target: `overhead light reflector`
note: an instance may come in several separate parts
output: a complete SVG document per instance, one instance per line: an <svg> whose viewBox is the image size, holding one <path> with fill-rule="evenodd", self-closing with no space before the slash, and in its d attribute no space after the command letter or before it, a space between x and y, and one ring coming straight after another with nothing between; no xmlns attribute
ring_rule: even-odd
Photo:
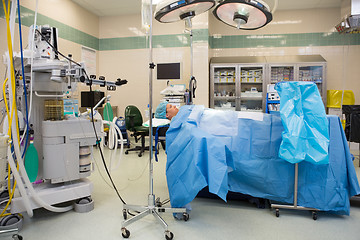
<svg viewBox="0 0 360 240"><path fill-rule="evenodd" d="M272 15L267 4L259 0L226 0L217 5L213 12L216 18L221 21L228 25L239 29L248 30L253 30L258 29L264 26L269 23L272 19Z"/></svg>
<svg viewBox="0 0 360 240"><path fill-rule="evenodd" d="M157 5L156 10L155 19L163 23L168 23L186 19L186 18L190 18L200 14L207 11L215 5L215 0L165 0Z"/></svg>

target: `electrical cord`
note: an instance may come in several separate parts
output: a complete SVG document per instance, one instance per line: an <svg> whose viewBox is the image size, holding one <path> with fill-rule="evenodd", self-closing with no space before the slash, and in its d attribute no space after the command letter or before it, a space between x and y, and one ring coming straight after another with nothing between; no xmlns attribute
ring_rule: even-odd
<svg viewBox="0 0 360 240"><path fill-rule="evenodd" d="M107 174L111 182L111 184L117 195L123 204L126 205L126 203L121 196L112 178L108 168L105 161L103 153L101 148L99 139L97 134L95 125L94 120L93 110L91 107L91 117L92 125L94 130L96 141L97 146L98 146L103 164ZM73 60L67 57L56 49L49 41L47 41L45 36L37 29L36 30L44 39L47 43L55 52L69 61L77 65L77 66L81 66L82 65ZM90 92L92 92L92 82L84 68L82 71L89 82ZM133 216L135 215L131 214L128 210L128 213Z"/></svg>
<svg viewBox="0 0 360 240"><path fill-rule="evenodd" d="M44 36L38 29L34 30L39 33L43 38L46 42L55 52L56 53L60 55L69 61L81 67L81 64L80 64L73 60L67 57L56 49L46 38L46 36Z"/></svg>
<svg viewBox="0 0 360 240"><path fill-rule="evenodd" d="M123 199L119 193L115 184L111 176L108 168L105 161L103 153L101 148L99 139L97 134L95 125L93 112L93 108L91 108L91 120L95 135L96 141L96 143L98 146L103 164L107 174L111 182L111 183L119 198L122 202L123 204L127 204L126 203ZM90 81L87 74L85 70L83 70L88 80ZM90 92L92 92L92 86L90 83L89 88L90 86Z"/></svg>
<svg viewBox="0 0 360 240"><path fill-rule="evenodd" d="M25 128L26 136L26 140L24 150L22 156L23 158L25 154L27 149L29 138L29 131L28 112L27 91L26 87L25 74L23 56L22 35L21 21L20 6L20 0L17 1L18 15L19 32L20 44L21 62L22 75L24 94L25 101L26 119L26 130Z"/></svg>
<svg viewBox="0 0 360 240"><path fill-rule="evenodd" d="M11 94L13 90L13 96L12 94L13 102L11 105L11 109L9 109L7 104L6 99L5 87L8 79L4 80L3 86L4 102L6 107L8 119L9 127L7 135L11 138L13 137L11 133L12 125L14 116L16 120L15 122L16 126L16 133L19 140L19 125L17 119L18 119L16 103L15 92L15 75L13 59L13 48L11 39L10 26L10 0L8 1L8 5L6 6L5 0L2 0L7 27L7 38L9 54L9 58L10 76L10 82L9 86L12 90L9 89L9 103ZM10 203L15 192L16 180L12 189L10 192L11 187L10 186L10 171L11 167L8 167L8 189L10 198L5 208L1 213L0 216L3 216ZM17 164L16 169L18 171L20 166ZM20 141L17 143L20 144ZM11 114L9 113L11 110Z"/></svg>
<svg viewBox="0 0 360 240"><path fill-rule="evenodd" d="M105 161L103 153L101 147L100 143L96 130L94 120L93 108L91 108L91 118L92 124L94 131L96 139L97 146L98 146L103 164L107 174L116 193L119 198L124 205L126 205L126 203L121 196L112 178L108 168ZM90 91L91 93L92 91L92 84L85 70L83 68L83 71L87 79L90 83L89 85ZM132 216L134 216L136 215L132 213L128 210L127 209L127 213Z"/></svg>
<svg viewBox="0 0 360 240"><path fill-rule="evenodd" d="M144 174L146 169L148 168L149 163L147 160L147 163L139 176L133 179L128 178L129 181L136 181L141 178Z"/></svg>

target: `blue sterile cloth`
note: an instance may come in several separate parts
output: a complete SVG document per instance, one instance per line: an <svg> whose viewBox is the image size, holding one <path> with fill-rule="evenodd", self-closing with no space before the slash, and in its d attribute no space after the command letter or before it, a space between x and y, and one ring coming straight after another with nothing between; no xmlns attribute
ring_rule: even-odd
<svg viewBox="0 0 360 240"><path fill-rule="evenodd" d="M285 130L282 136L282 142L280 146L279 155L282 159L292 163L297 163L305 160L314 164L328 164L329 160L328 156L329 136L329 129L324 106L318 88L314 82L281 82L276 84L275 88L280 96L280 114Z"/></svg>
<svg viewBox="0 0 360 240"><path fill-rule="evenodd" d="M284 129L280 117L276 115L264 114L262 118L257 120L237 117L236 112L227 111L206 113L208 110L200 106L183 106L170 125L166 137L167 162L166 173L171 203L172 207L181 207L191 202L200 190L207 186L211 192L226 200L227 191L232 191L291 204L293 203L294 179L294 165L282 159L278 155ZM299 164L298 205L341 214L349 214L349 198L354 195L359 194L360 190L347 143L339 118L335 116L327 116L330 131L329 164L317 165L304 161ZM221 127L217 127L217 120L221 120L218 126L224 126L224 122L231 125L235 130L225 129L226 135ZM211 126L204 126L205 122Z"/></svg>

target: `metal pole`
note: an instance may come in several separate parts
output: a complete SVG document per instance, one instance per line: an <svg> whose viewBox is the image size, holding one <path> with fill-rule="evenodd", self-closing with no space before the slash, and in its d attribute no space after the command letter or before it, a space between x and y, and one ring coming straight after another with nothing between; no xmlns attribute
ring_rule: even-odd
<svg viewBox="0 0 360 240"><path fill-rule="evenodd" d="M298 163L296 163L295 166L295 175L294 190L294 208L297 208L297 203L298 187Z"/></svg>
<svg viewBox="0 0 360 240"><path fill-rule="evenodd" d="M150 199L154 199L153 194L153 138L152 117L152 111L153 101L152 97L153 85L153 79L152 75L154 66L153 61L152 37L152 18L153 14L152 7L152 0L150 0L150 20L149 41L149 91L149 114L150 118L149 127L149 134L150 138L149 155L150 167L149 176L149 206L150 204ZM152 205L155 203L151 204Z"/></svg>
<svg viewBox="0 0 360 240"><path fill-rule="evenodd" d="M194 75L193 74L193 36L192 29L190 29L190 42L191 58L191 79ZM191 19L190 20L191 22Z"/></svg>

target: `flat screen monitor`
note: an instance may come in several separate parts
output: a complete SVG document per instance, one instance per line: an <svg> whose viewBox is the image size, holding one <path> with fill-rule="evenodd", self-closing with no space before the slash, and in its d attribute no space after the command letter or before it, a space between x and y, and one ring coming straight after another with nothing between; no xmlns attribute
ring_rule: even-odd
<svg viewBox="0 0 360 240"><path fill-rule="evenodd" d="M157 79L160 80L181 80L182 71L181 70L181 63L158 63L156 67L157 71Z"/></svg>
<svg viewBox="0 0 360 240"><path fill-rule="evenodd" d="M104 96L104 92L99 91L95 91L89 92L84 91L82 92L81 93L81 107L89 107L93 108ZM101 107L102 107L103 103L98 106Z"/></svg>

